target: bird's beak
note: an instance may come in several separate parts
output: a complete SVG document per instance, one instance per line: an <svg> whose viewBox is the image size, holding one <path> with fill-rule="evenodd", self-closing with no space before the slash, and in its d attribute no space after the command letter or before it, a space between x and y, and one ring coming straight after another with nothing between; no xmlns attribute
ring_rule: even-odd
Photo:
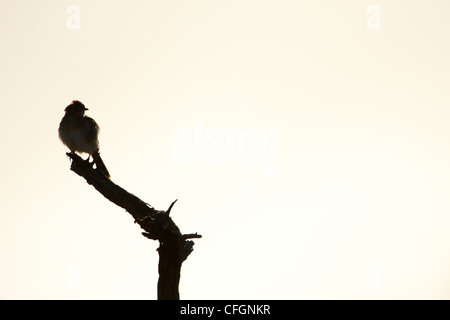
<svg viewBox="0 0 450 320"><path fill-rule="evenodd" d="M88 110L89 110L89 109L85 107L84 111L85 109L85 111Z"/></svg>

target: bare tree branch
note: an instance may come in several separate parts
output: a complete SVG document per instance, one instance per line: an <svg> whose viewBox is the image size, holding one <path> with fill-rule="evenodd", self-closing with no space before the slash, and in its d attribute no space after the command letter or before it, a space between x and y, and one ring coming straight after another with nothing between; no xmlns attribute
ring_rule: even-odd
<svg viewBox="0 0 450 320"><path fill-rule="evenodd" d="M172 208L177 201L179 199L175 199L177 200L174 200L167 210L166 213L168 215L170 215L170 212Z"/></svg>
<svg viewBox="0 0 450 320"><path fill-rule="evenodd" d="M170 217L170 212L177 200L173 202L166 211L155 210L153 207L114 183L99 170L93 168L93 164L72 153L66 153L72 159L71 170L81 176L91 185L106 198L117 205L125 209L144 230L143 235L150 239L159 241L160 245L158 249L160 259L159 260L158 300L172 300L179 299L179 293L178 288L180 276L181 264L189 255L193 250L194 243L186 239L202 237L196 233L183 235Z"/></svg>

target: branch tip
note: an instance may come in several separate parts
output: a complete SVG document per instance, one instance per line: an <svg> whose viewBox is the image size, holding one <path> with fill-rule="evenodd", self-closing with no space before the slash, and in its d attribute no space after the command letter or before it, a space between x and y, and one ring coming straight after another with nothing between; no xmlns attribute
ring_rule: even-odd
<svg viewBox="0 0 450 320"><path fill-rule="evenodd" d="M184 234L182 235L183 239L189 239L198 238L202 238L202 235L199 235L198 233L195 233L191 234Z"/></svg>
<svg viewBox="0 0 450 320"><path fill-rule="evenodd" d="M175 200L171 203L173 204L171 204L166 212L166 213L169 217L172 208L177 201L178 199Z"/></svg>

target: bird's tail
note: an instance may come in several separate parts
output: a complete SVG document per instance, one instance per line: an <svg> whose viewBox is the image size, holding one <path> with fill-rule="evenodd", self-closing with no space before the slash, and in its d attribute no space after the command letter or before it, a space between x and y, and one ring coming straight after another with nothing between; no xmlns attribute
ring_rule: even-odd
<svg viewBox="0 0 450 320"><path fill-rule="evenodd" d="M97 168L98 169L104 173L106 177L110 178L110 175L103 161L100 156L98 149L92 156Z"/></svg>

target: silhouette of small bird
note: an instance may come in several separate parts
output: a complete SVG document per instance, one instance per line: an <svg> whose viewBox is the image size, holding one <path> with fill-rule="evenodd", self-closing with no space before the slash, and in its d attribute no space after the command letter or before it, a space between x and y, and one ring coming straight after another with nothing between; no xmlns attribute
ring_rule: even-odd
<svg viewBox="0 0 450 320"><path fill-rule="evenodd" d="M85 115L85 111L88 110L84 105L84 104L77 100L73 100L72 103L65 108L65 114L60 123L59 130L59 137L64 144L70 149L72 153L78 152L83 153L88 153L89 155L88 160L91 155L97 168L109 178L110 175L99 153L99 144L98 137L100 128L96 122L91 118Z"/></svg>

